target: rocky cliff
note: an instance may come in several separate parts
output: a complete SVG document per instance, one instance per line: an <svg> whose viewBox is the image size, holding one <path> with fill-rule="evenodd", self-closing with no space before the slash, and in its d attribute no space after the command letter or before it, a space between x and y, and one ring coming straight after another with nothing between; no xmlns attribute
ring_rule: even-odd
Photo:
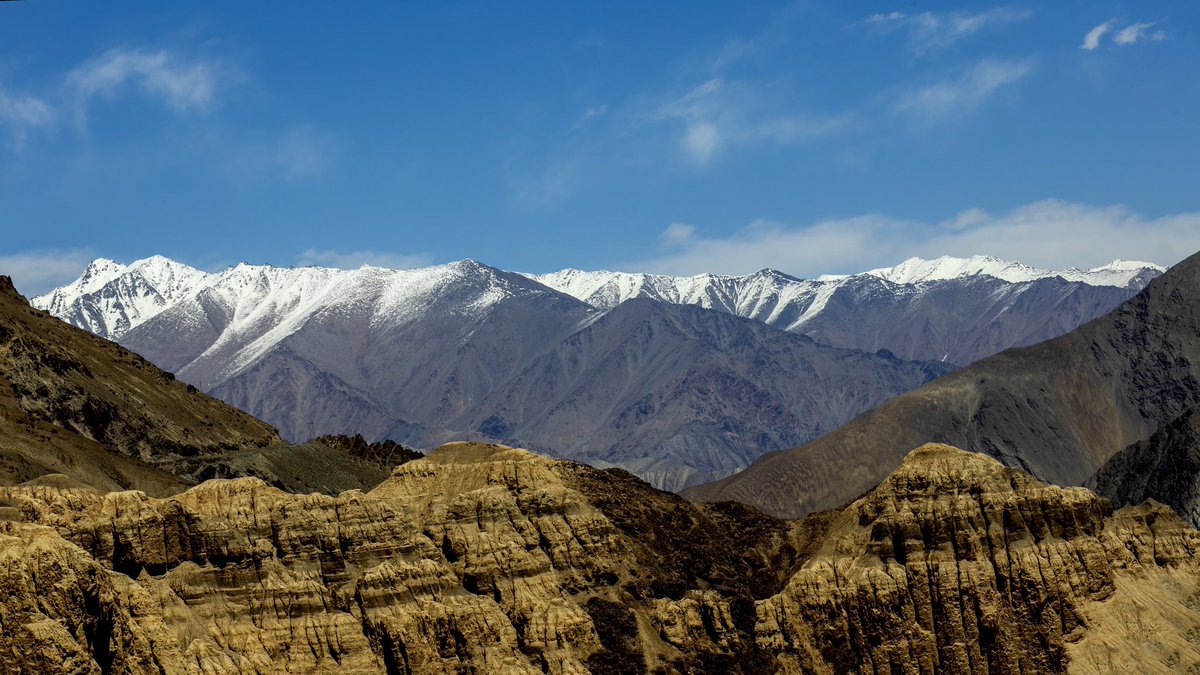
<svg viewBox="0 0 1200 675"><path fill-rule="evenodd" d="M597 470L499 446L456 444L401 466L375 489L332 496L286 494L255 479L214 480L167 499L42 484L0 490L0 585L0 670L100 672L492 672L613 673L640 672L1103 672L1136 664L1146 671L1200 667L1197 645L1200 535L1160 506L1146 505L1113 513L1108 502L1081 488L1052 488L981 456L938 445L917 449L889 479L844 510L789 523L732 504L697 506L651 488L623 472Z"/></svg>

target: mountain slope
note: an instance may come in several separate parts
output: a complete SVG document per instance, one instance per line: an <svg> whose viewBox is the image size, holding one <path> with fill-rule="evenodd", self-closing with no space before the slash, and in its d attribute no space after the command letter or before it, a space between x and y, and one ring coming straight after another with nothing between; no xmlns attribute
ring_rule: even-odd
<svg viewBox="0 0 1200 675"><path fill-rule="evenodd" d="M1117 511L1087 490L1049 487L986 458L937 445L918 448L884 482L842 511L795 522L780 521L732 504L701 506L650 488L620 471L601 471L504 447L456 444L400 467L374 490L334 496L285 494L253 479L209 482L166 500L131 492L99 494L50 486L0 487L1 660L14 669L120 673L254 671L379 673L918 672L1164 672L1200 668L1195 598L1200 586L1200 535L1163 508L1147 505Z"/></svg>
<svg viewBox="0 0 1200 675"><path fill-rule="evenodd" d="M540 356L459 425L527 446L543 448L573 459L621 466L666 489L677 489L738 471L762 453L820 435L866 409L949 371L943 364L902 361L893 357L832 348L754 321L696 307L636 299L623 303Z"/></svg>
<svg viewBox="0 0 1200 675"><path fill-rule="evenodd" d="M1055 340L1000 353L899 397L855 419L834 432L798 448L766 456L745 471L726 480L696 488L688 494L695 499L737 499L777 514L797 515L834 506L862 493L899 463L907 448L928 441L944 442L989 455L1052 483L1082 484L1116 452L1144 438L1200 401L1200 254L1176 265L1115 311Z"/></svg>
<svg viewBox="0 0 1200 675"><path fill-rule="evenodd" d="M172 456L191 456L215 451L262 447L280 442L274 430L260 421L195 391L124 348L62 322L30 306L15 292L8 277L0 277L0 375L7 386L0 387L0 452L4 452L4 482L20 482L48 473L67 473L105 489L142 485L155 493L182 487L183 483L146 463Z"/></svg>

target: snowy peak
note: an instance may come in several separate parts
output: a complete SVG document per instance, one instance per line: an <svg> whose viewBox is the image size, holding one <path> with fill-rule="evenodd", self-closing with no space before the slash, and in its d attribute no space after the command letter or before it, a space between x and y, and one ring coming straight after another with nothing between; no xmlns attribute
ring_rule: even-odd
<svg viewBox="0 0 1200 675"><path fill-rule="evenodd" d="M1116 260L1106 265L1086 270L1071 268L1062 272L1040 269L1019 262L1009 261L991 256L974 256L967 258L944 256L931 260L910 258L894 267L871 270L865 273L894 283L910 285L982 275L994 277L1012 283L1023 283L1045 278L1060 277L1068 281L1079 282L1094 286L1143 287L1150 279L1166 270L1162 267L1151 263L1135 261Z"/></svg>
<svg viewBox="0 0 1200 675"><path fill-rule="evenodd" d="M1132 261L1117 259L1108 264L1083 271L1072 268L1061 274L1065 278L1073 281L1077 280L1094 285L1112 286L1141 289L1155 277L1165 272L1165 268L1156 264L1142 261Z"/></svg>
<svg viewBox="0 0 1200 675"><path fill-rule="evenodd" d="M866 274L901 284L916 284L925 282L950 280L968 276L987 275L1015 284L1054 275L1018 262L1012 262L989 256L973 256L969 258L959 258L944 256L933 260L928 260L912 257L893 267L870 270Z"/></svg>
<svg viewBox="0 0 1200 675"><path fill-rule="evenodd" d="M126 266L106 258L97 258L90 263L78 279L72 285L84 292L89 292L104 285L124 271Z"/></svg>
<svg viewBox="0 0 1200 675"><path fill-rule="evenodd" d="M32 300L33 305L104 337L115 339L184 298L210 279L212 275L161 256L152 256L126 265L104 258L95 259L75 281Z"/></svg>

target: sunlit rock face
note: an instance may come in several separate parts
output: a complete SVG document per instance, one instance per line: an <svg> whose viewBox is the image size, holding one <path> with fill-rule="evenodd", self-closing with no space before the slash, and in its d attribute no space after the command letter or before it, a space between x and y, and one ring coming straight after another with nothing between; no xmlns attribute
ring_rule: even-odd
<svg viewBox="0 0 1200 675"><path fill-rule="evenodd" d="M653 489L624 472L597 470L501 446L454 444L399 467L376 489L332 496L287 494L252 478L210 481L165 500L134 492L101 493L54 482L0 489L0 625L0 661L9 671L142 672L554 672L1022 672L1096 671L1138 663L1181 669L1200 662L1190 631L1197 628L1200 535L1163 507L1148 505L1118 510L1085 489L1051 487L982 456L939 445L919 448L879 486L844 509L797 521L776 520L734 504L698 506ZM1144 627L1136 636L1128 630L1132 616Z"/></svg>

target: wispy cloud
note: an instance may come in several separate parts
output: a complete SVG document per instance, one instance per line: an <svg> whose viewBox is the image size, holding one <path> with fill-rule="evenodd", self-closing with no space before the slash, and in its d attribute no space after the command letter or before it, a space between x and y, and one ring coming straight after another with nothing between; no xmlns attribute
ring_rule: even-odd
<svg viewBox="0 0 1200 675"><path fill-rule="evenodd" d="M812 277L828 273L851 273L893 264L911 256L969 255L989 254L1051 269L1097 266L1119 257L1171 265L1200 248L1200 213L1192 212L1149 218L1121 206L1100 207L1048 199L1026 205L999 216L977 209L970 209L938 223L897 219L881 215L867 215L794 226L759 220L728 236L707 238L692 236L681 246L658 255L613 266L618 269L685 275L705 272L743 274L768 266L799 276Z"/></svg>
<svg viewBox="0 0 1200 675"><path fill-rule="evenodd" d="M153 51L125 48L118 48L106 51L73 69L66 77L66 86L77 102L79 115L83 115L94 98L99 97L113 99L129 86L138 88L145 94L159 99L177 112L208 111L214 104L221 68L216 62L185 58L176 53L163 49Z"/></svg>
<svg viewBox="0 0 1200 675"><path fill-rule="evenodd" d="M113 100L132 90L159 101L178 113L207 112L214 107L219 89L229 72L220 62L206 59L191 59L167 49L152 51L129 48L119 48L106 51L82 63L61 76L57 83L36 94L27 93L17 94L0 86L0 125L10 133L15 145L22 148L32 131L53 129L73 119L79 131L86 131L89 110L98 99Z"/></svg>
<svg viewBox="0 0 1200 675"><path fill-rule="evenodd" d="M401 254L366 250L343 252L328 249L320 250L310 248L299 254L296 259L298 265L312 265L348 269L356 268L366 265L390 269L408 269L429 266L432 262L432 257L426 253L414 254Z"/></svg>
<svg viewBox="0 0 1200 675"><path fill-rule="evenodd" d="M894 106L898 112L919 114L924 117L941 118L966 112L978 107L1002 87L1018 82L1032 73L1036 67L1032 57L1023 60L1009 61L989 59L976 64L959 77L919 88L901 96Z"/></svg>
<svg viewBox="0 0 1200 675"><path fill-rule="evenodd" d="M1136 23L1126 27L1117 32L1113 37L1113 41L1118 45L1126 46L1136 44L1139 40L1148 39L1154 41L1160 41L1166 38L1165 33L1161 30L1150 32L1150 29L1155 26L1158 22L1150 22L1146 23Z"/></svg>
<svg viewBox="0 0 1200 675"><path fill-rule="evenodd" d="M1115 20L1110 20L1093 27L1085 36L1080 48L1089 51L1097 49L1099 47L1101 39L1111 28Z"/></svg>
<svg viewBox="0 0 1200 675"><path fill-rule="evenodd" d="M574 186L585 163L579 155L559 155L548 159L537 170L530 172L521 172L509 168L509 180L513 202L524 207L541 207L554 203L568 194ZM516 160L510 160L510 166Z"/></svg>
<svg viewBox="0 0 1200 675"><path fill-rule="evenodd" d="M62 250L40 250L0 255L0 274L12 276L15 285L22 293L31 298L74 280L95 256L83 249L64 249Z"/></svg>
<svg viewBox="0 0 1200 675"><path fill-rule="evenodd" d="M685 157L698 166L707 165L723 147L759 143L790 144L820 139L843 130L850 125L850 116L815 116L803 114L770 114L756 87L746 82L728 81L716 76L678 95L669 97L654 110L650 117L653 122L682 122L678 143Z"/></svg>
<svg viewBox="0 0 1200 675"><path fill-rule="evenodd" d="M659 240L662 245L669 247L679 246L687 242L695 234L695 227L689 224L676 222L669 225L659 236Z"/></svg>
<svg viewBox="0 0 1200 675"><path fill-rule="evenodd" d="M36 96L11 94L0 87L0 126L8 128L13 144L19 148L24 146L30 132L37 129L44 129L53 126L56 120L55 112L46 101Z"/></svg>
<svg viewBox="0 0 1200 675"><path fill-rule="evenodd" d="M1032 12L1026 9L999 7L976 13L956 11L947 13L925 12L912 14L899 11L874 14L867 18L865 23L884 32L907 30L909 48L918 55L943 50L988 27L1024 21L1032 16Z"/></svg>
<svg viewBox="0 0 1200 675"><path fill-rule="evenodd" d="M582 124L594 118L599 117L608 112L608 105L588 106L582 115L576 125Z"/></svg>
<svg viewBox="0 0 1200 675"><path fill-rule="evenodd" d="M1165 31L1159 30L1151 31L1159 22L1150 22L1134 23L1118 30L1113 27L1117 24L1117 19L1111 19L1092 28L1085 36L1080 48L1087 51L1093 51L1099 48L1105 35L1111 34L1113 43L1119 46L1126 46L1133 45L1140 41L1163 41L1166 37Z"/></svg>
<svg viewBox="0 0 1200 675"><path fill-rule="evenodd" d="M333 136L319 132L309 125L300 125L288 130L265 155L271 164L270 168L289 181L300 181L316 177L323 173L338 152L338 143Z"/></svg>

